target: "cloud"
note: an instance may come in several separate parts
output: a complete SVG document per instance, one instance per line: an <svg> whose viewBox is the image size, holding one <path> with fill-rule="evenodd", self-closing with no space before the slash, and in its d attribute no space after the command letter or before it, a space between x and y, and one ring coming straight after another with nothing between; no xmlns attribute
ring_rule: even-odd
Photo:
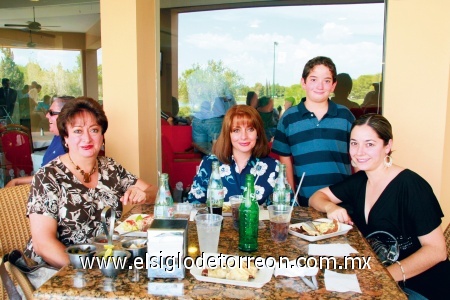
<svg viewBox="0 0 450 300"><path fill-rule="evenodd" d="M321 40L326 42L343 41L347 40L352 34L351 30L346 26L342 25L339 25L335 23L326 23L323 27L321 32L317 37L318 40Z"/></svg>

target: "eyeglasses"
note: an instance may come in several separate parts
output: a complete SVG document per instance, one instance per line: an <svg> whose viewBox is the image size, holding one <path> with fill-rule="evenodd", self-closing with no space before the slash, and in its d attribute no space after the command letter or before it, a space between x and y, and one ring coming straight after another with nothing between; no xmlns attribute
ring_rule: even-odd
<svg viewBox="0 0 450 300"><path fill-rule="evenodd" d="M50 116L60 115L59 114L61 113L59 112L53 111L49 109L47 112Z"/></svg>

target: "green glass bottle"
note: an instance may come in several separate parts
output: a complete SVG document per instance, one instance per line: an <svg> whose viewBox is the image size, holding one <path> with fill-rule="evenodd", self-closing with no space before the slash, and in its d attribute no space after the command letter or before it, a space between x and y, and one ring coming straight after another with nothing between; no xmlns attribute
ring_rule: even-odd
<svg viewBox="0 0 450 300"><path fill-rule="evenodd" d="M258 237L259 215L259 207L256 198L254 184L254 176L251 174L247 174L245 180L244 200L242 202L239 208L239 246L238 244L239 250L249 252L258 250Z"/></svg>

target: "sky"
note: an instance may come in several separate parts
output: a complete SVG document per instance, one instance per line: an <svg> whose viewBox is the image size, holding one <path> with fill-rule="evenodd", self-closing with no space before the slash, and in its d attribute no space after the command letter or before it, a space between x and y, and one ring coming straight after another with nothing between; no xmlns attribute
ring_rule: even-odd
<svg viewBox="0 0 450 300"><path fill-rule="evenodd" d="M304 65L309 59L319 55L329 56L336 64L338 73L346 72L354 79L361 75L382 73L384 3L370 4L293 6L236 9L179 14L179 72L178 76L195 64L206 65L208 60L221 61L229 68L237 72L244 80L244 84L252 86L257 82L264 84L273 82L274 56L275 49L275 83L286 86L299 83ZM15 60L19 65L25 65L30 61L36 61L43 67L48 69L60 63L64 69L71 70L76 67L76 59L79 51L22 49L14 48ZM101 64L101 48L98 52L98 60ZM278 43L274 50L274 42Z"/></svg>
<svg viewBox="0 0 450 300"><path fill-rule="evenodd" d="M193 64L206 65L208 60L221 60L228 67L238 72L246 85L252 86L257 82L264 83L273 81L274 53L274 42L279 43L275 48L275 80L277 84L288 86L299 83L304 65L311 58L321 55L330 57L336 65L338 73L346 72L355 80L359 75L382 73L384 13L384 3L376 4L300 6L236 9L179 14L179 78L184 70L192 68Z"/></svg>

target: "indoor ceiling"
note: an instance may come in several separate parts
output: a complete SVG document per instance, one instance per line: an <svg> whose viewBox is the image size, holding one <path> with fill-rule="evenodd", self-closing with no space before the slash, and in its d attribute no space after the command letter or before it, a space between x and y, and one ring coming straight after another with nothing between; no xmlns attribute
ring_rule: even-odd
<svg viewBox="0 0 450 300"><path fill-rule="evenodd" d="M22 24L27 25L29 21L33 21L33 7L35 7L35 21L40 23L43 31L64 32L74 32L85 33L100 20L100 0L41 0L37 1L25 0L2 0L0 3L0 29L22 29L18 27L5 27L5 24ZM58 27L50 27L46 28L46 26L60 26Z"/></svg>

